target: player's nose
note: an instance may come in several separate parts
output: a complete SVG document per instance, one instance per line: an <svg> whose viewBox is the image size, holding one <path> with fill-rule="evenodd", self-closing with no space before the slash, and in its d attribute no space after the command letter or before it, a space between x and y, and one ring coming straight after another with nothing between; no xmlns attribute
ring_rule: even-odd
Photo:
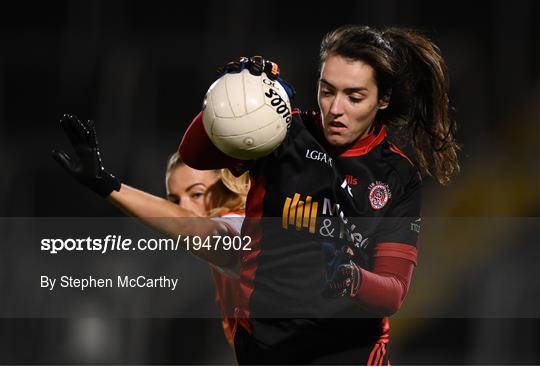
<svg viewBox="0 0 540 367"><path fill-rule="evenodd" d="M329 112L334 115L342 115L343 113L343 98L339 95L340 94L336 95L332 101Z"/></svg>

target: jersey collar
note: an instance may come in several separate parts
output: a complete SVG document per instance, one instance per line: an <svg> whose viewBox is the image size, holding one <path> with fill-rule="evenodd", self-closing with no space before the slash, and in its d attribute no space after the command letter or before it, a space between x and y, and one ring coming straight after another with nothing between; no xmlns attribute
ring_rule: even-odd
<svg viewBox="0 0 540 367"><path fill-rule="evenodd" d="M340 156L345 157L351 157L364 155L368 153L380 144L384 140L387 135L384 125L380 125L379 128L372 129L368 135L363 138L358 140L350 147L344 151L340 153Z"/></svg>
<svg viewBox="0 0 540 367"><path fill-rule="evenodd" d="M342 157L348 157L361 156L367 154L382 142L386 138L387 134L384 124L380 123L374 123L372 126L368 135L363 138L358 140L351 146L343 150L338 150L328 145L324 136L321 116L318 114L316 121L316 125L324 145L331 151L333 151Z"/></svg>

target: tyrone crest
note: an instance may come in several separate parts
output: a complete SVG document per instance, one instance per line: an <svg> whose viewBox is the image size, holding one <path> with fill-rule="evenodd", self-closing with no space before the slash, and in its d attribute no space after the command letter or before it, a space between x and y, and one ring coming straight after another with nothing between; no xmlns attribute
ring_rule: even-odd
<svg viewBox="0 0 540 367"><path fill-rule="evenodd" d="M386 205L391 197L392 197L389 186L385 183L378 181L370 184L368 188L369 192L368 197L369 195L369 200L372 208L376 210L380 210Z"/></svg>

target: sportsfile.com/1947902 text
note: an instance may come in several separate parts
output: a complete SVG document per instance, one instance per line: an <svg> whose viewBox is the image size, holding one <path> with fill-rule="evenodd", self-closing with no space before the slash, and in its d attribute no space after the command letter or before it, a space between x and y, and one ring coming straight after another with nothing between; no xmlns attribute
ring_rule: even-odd
<svg viewBox="0 0 540 367"><path fill-rule="evenodd" d="M104 254L108 252L118 251L176 251L184 249L189 251L210 250L235 251L247 251L251 250L251 237L247 236L209 236L205 237L195 236L182 236L180 235L176 238L141 238L134 240L130 238L125 238L121 235L108 235L102 238L93 238L89 236L85 238L43 238L41 241L41 250L50 254L57 254L63 251L86 251Z"/></svg>

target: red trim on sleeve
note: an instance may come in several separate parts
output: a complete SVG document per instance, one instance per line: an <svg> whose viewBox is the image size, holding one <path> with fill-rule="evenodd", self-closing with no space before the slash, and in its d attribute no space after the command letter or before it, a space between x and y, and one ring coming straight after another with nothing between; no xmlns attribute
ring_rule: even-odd
<svg viewBox="0 0 540 367"><path fill-rule="evenodd" d="M380 243L376 245L374 256L375 258L380 257L394 257L399 258L406 259L412 262L417 267L417 261L418 253L417 248L413 246L408 244L398 243L387 243Z"/></svg>

